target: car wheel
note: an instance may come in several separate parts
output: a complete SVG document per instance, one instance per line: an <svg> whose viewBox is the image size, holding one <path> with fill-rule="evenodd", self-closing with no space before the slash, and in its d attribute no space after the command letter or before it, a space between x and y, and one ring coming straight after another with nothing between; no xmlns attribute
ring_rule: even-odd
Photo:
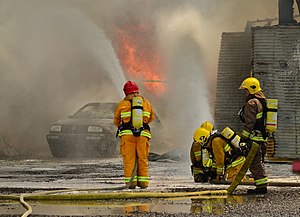
<svg viewBox="0 0 300 217"><path fill-rule="evenodd" d="M117 146L116 142L107 142L104 144L100 144L94 147L95 148L94 152L97 158L98 157L105 158L112 157L116 157L117 155Z"/></svg>
<svg viewBox="0 0 300 217"><path fill-rule="evenodd" d="M68 153L67 148L61 145L55 144L50 144L49 146L53 157L57 158L61 158L68 157Z"/></svg>
<svg viewBox="0 0 300 217"><path fill-rule="evenodd" d="M101 144L97 144L99 145L94 146L94 151L93 153L95 157L98 157L103 158L107 156L110 150L109 149L106 145Z"/></svg>
<svg viewBox="0 0 300 217"><path fill-rule="evenodd" d="M108 144L109 149L108 147L107 157L115 157L116 155L116 147L115 143L111 142Z"/></svg>

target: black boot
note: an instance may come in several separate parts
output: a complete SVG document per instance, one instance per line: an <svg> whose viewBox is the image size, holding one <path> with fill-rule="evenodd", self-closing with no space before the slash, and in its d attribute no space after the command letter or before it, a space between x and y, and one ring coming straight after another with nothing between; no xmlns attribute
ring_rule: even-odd
<svg viewBox="0 0 300 217"><path fill-rule="evenodd" d="M254 189L251 189L247 190L247 194L253 195L256 194L267 194L268 193L267 188L267 187L258 188L258 187Z"/></svg>

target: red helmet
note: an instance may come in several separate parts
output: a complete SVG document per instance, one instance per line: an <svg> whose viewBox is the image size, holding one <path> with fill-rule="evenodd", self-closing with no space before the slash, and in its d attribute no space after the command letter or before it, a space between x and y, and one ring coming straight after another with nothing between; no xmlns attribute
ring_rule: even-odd
<svg viewBox="0 0 300 217"><path fill-rule="evenodd" d="M129 94L134 93L138 93L139 91L139 89L136 83L132 81L127 81L124 86L123 90L126 96Z"/></svg>

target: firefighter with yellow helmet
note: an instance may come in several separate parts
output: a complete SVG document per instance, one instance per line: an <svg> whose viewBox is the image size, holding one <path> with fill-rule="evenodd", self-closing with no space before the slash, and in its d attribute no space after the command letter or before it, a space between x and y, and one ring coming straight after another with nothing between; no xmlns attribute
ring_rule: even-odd
<svg viewBox="0 0 300 217"><path fill-rule="evenodd" d="M210 140L212 150L216 166L217 178L215 181L218 182L223 178L228 181L233 181L243 165L246 159L244 155L248 153L243 153L242 149L239 144L240 137L232 130L228 126L222 130L222 133L217 133L213 134ZM246 180L245 176L242 181Z"/></svg>
<svg viewBox="0 0 300 217"><path fill-rule="evenodd" d="M212 123L208 121L206 121L204 122L199 126L204 128L211 132L214 130L214 127Z"/></svg>
<svg viewBox="0 0 300 217"><path fill-rule="evenodd" d="M197 129L194 133L194 141L190 153L190 157L193 164L192 166L192 170L194 177L195 182L197 181L197 177L203 182L211 180L218 183L221 179L225 179L229 181L233 181L243 164L246 158L244 157L240 147L236 143L236 138L229 138L225 136L229 134L224 130L228 128L226 128L220 133L213 131L214 127L210 122L205 122L200 126L204 126ZM233 132L231 135L235 135ZM202 178L207 177L209 178Z"/></svg>
<svg viewBox="0 0 300 217"><path fill-rule="evenodd" d="M239 88L240 89L245 90L246 102L242 108L239 113L240 118L243 123L243 128L240 134L241 138L241 143L251 143L251 141L254 141L260 145L260 148L256 154L254 158L250 167L250 171L253 175L254 180L256 188L247 191L248 194L266 194L267 190L268 180L264 164L264 156L266 152L266 131L265 127L266 113L266 98L261 89L260 82L256 78L252 77L247 77L242 83Z"/></svg>
<svg viewBox="0 0 300 217"><path fill-rule="evenodd" d="M154 112L152 106L149 101L140 95L139 94L139 89L136 83L132 81L129 81L125 83L123 90L125 94L125 98L119 102L114 113L114 123L118 129L117 136L121 138L120 149L121 154L123 157L125 185L130 181L134 168L137 157L137 174L129 188L133 189L137 186L143 188L147 188L149 183L148 166L148 157L150 146L149 141L152 137L149 125L154 119Z"/></svg>
<svg viewBox="0 0 300 217"><path fill-rule="evenodd" d="M205 143L206 144L211 132L205 128L203 127L199 127L201 128L196 129L193 136L193 142L190 151L190 157L192 164L191 168L195 183L196 182L207 182L215 178L215 171L213 168L213 163L212 156L210 150L205 147Z"/></svg>

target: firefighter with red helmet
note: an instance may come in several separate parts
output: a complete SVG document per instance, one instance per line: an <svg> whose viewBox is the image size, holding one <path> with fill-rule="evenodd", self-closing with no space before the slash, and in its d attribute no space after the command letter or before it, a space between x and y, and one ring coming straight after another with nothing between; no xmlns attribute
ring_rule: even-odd
<svg viewBox="0 0 300 217"><path fill-rule="evenodd" d="M128 188L133 189L137 186L141 188L147 188L149 183L148 166L148 157L150 146L149 141L152 137L149 124L154 120L154 111L150 102L139 94L139 89L136 83L132 81L127 81L124 86L123 90L125 94L125 98L119 102L114 113L114 123L118 129L117 137L118 135L121 141L120 144L120 152L123 157L125 185L130 181L134 168L136 160L137 158L137 176L133 180L130 187Z"/></svg>
<svg viewBox="0 0 300 217"><path fill-rule="evenodd" d="M239 88L245 90L246 102L240 111L239 114L241 121L244 123L242 131L240 134L241 139L241 143L251 143L253 141L259 144L260 148L254 157L254 158L249 169L253 176L256 188L248 190L247 194L266 194L267 190L268 180L264 164L264 156L266 152L266 131L265 127L266 113L267 108L266 105L266 98L261 90L260 83L256 78L252 77L247 77L242 83Z"/></svg>

